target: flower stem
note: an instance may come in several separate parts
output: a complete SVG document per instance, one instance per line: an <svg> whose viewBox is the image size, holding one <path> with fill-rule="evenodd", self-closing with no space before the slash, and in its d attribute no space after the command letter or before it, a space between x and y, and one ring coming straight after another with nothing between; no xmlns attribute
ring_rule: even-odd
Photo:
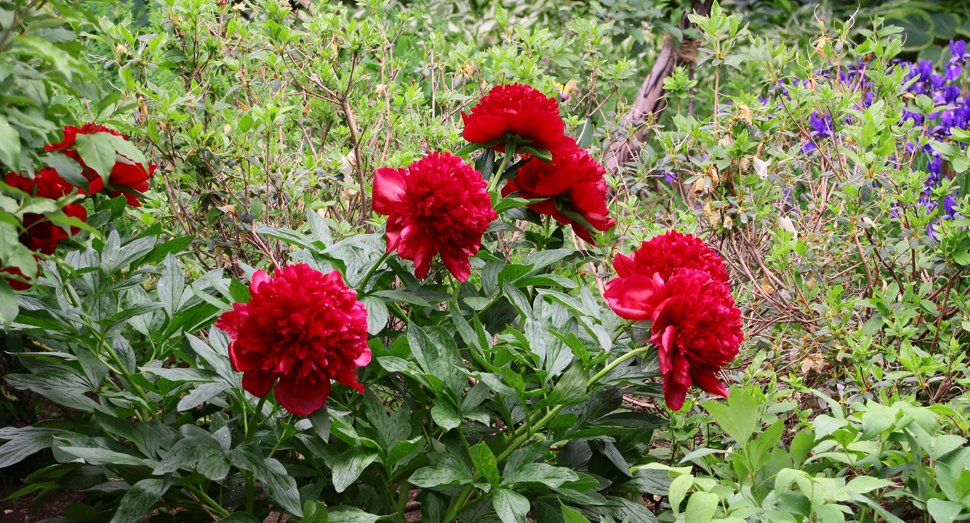
<svg viewBox="0 0 970 523"><path fill-rule="evenodd" d="M410 490L410 483L408 480L404 480L400 485L400 490L397 502L397 515L400 523L406 523L405 510Z"/></svg>
<svg viewBox="0 0 970 523"><path fill-rule="evenodd" d="M390 252L385 252L378 260L375 264L368 269L368 271L360 282L359 285L359 290L361 293L366 292L366 288L370 280L379 267L383 266L392 253Z"/></svg>
<svg viewBox="0 0 970 523"><path fill-rule="evenodd" d="M507 154L503 154L503 158L498 170L494 172L492 177L489 183L488 190L490 194L498 189L497 187L501 179L507 165L512 155Z"/></svg>
<svg viewBox="0 0 970 523"><path fill-rule="evenodd" d="M565 406L559 405L550 411L538 421L524 432L520 434L525 426L520 426L515 433L515 438L505 451L496 457L496 462L500 463L507 458L536 432L558 415ZM619 357L593 376L587 383L587 390L594 389L598 381L623 362L647 351L650 346L646 346L631 351ZM462 491L449 508L443 521L449 523L453 521L460 513L463 507L473 490L472 484L469 484ZM481 473L476 473L471 483L481 480ZM593 393L587 392L586 399Z"/></svg>

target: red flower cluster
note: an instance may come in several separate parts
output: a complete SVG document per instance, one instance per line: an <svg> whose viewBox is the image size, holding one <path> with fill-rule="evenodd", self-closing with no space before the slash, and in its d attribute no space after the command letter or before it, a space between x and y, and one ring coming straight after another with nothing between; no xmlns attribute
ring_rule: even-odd
<svg viewBox="0 0 970 523"><path fill-rule="evenodd" d="M665 402L670 409L679 410L683 405L689 387L694 382L705 391L726 397L729 391L717 377L718 371L734 359L743 340L739 310L735 305L727 283L728 277L722 260L698 238L671 231L643 244L631 257L618 255L613 264L619 276L608 283L604 296L611 308L621 317L637 321L650 320L652 336L649 341L658 347L660 369L664 376Z"/></svg>
<svg viewBox="0 0 970 523"><path fill-rule="evenodd" d="M338 270L325 275L304 264L277 269L272 279L263 271L256 271L250 286L250 303L234 303L234 310L224 313L215 324L233 339L228 348L233 367L244 374L242 382L243 388L257 397L264 397L275 385L274 396L282 407L296 415L308 417L324 405L331 391L331 379L362 392L364 387L357 381L356 367L367 365L372 358L367 343L367 313L362 302L356 300L356 292L345 285Z"/></svg>
<svg viewBox="0 0 970 523"><path fill-rule="evenodd" d="M478 253L484 232L497 217L480 174L460 158L444 152L431 154L413 163L406 169L379 168L376 172L373 191L373 210L388 217L386 230L388 253L397 248L399 257L415 262L415 276L422 279L426 276L432 259L437 253L456 280L466 281L470 275L470 257Z"/></svg>
<svg viewBox="0 0 970 523"><path fill-rule="evenodd" d="M129 205L140 206L137 195L130 190L143 193L149 190L151 185L149 180L153 175L156 168L154 164L149 163L147 167L118 154L118 159L115 163L108 178L108 191L112 198L124 194ZM88 123L79 128L71 126L66 126L63 131L64 137L62 141L45 147L45 150L60 152L80 163L83 175L89 180L89 194L95 194L106 188L101 176L83 162L75 146L77 135L88 135L100 133L108 133L115 136L120 136L126 140L128 138L115 131L94 123Z"/></svg>
<svg viewBox="0 0 970 523"><path fill-rule="evenodd" d="M499 141L493 148L503 152L507 142L501 141L507 134L516 135L532 148L549 150L554 156L566 156L576 153L578 148L574 139L564 135L565 125L559 115L559 106L555 98L547 97L533 87L516 83L494 87L470 110L470 114L461 113L464 125L463 136L467 141L474 143L489 143Z"/></svg>
<svg viewBox="0 0 970 523"><path fill-rule="evenodd" d="M24 232L19 236L19 241L33 251L48 255L53 254L60 240L69 238L69 234L61 227L50 221L42 214L27 213L23 217ZM54 169L44 168L32 179L10 172L5 179L6 184L36 197L55 199L61 198L72 193L75 187L64 180ZM84 221L87 217L87 210L80 204L68 204L62 209L66 215ZM8 282L14 290L27 290L31 285L8 278ZM6 272L30 279L17 268L7 268L0 272ZM71 226L70 235L76 234L79 229Z"/></svg>
<svg viewBox="0 0 970 523"><path fill-rule="evenodd" d="M541 214L550 215L561 225L571 225L576 234L589 243L596 245L591 233L586 226L564 214L563 210L578 215L596 230L604 231L615 226L615 220L608 217L609 211L606 205L607 187L604 177L605 169L593 160L584 149L570 156L554 156L551 165L534 159L519 168L516 178L509 180L502 190L503 198L518 190L522 198L546 200L527 206Z"/></svg>

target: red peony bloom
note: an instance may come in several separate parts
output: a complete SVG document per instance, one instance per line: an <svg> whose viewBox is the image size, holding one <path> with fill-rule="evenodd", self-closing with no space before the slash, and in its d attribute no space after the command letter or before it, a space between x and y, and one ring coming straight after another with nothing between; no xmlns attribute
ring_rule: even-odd
<svg viewBox="0 0 970 523"><path fill-rule="evenodd" d="M124 194L129 205L140 206L137 195L125 189L129 189L142 193L150 189L150 179L157 167L149 162L147 169L143 164L133 162L120 154L122 159L116 162L110 173L108 181L110 196L115 197ZM77 134L86 134L107 133L127 139L124 135L96 123L88 123L79 128L71 126L66 126L63 131L64 138L61 142L44 147L46 151L58 151L70 157L79 163L82 168L82 173L89 181L89 191L85 193L82 189L82 194L94 194L99 192L105 188L104 181L99 174L85 164L78 153L75 146Z"/></svg>
<svg viewBox="0 0 970 523"><path fill-rule="evenodd" d="M698 269L709 273L710 277L726 283L729 278L723 260L700 239L691 235L686 235L673 230L644 242L630 257L618 253L614 260L614 268L620 278L627 278L633 275L640 275L652 278L656 274L660 275L661 280L666 281L677 269L684 268Z"/></svg>
<svg viewBox="0 0 970 523"><path fill-rule="evenodd" d="M729 391L717 377L718 371L734 359L743 340L740 311L735 305L726 281L728 277L721 259L699 239L672 231L643 244L630 258L619 254L614 264L619 277L608 282L604 297L612 309L621 317L637 321L650 320L652 336L649 341L658 347L660 369L664 377L665 402L670 409L679 410L693 381L705 391L726 397Z"/></svg>
<svg viewBox="0 0 970 523"><path fill-rule="evenodd" d="M4 278L13 290L18 291L23 291L32 287L32 284L4 277ZM37 278L27 278L18 267L9 267L0 269L0 273L4 273L4 272L22 277L28 280L36 279ZM37 277L39 277L40 272L40 268L38 265L38 270Z"/></svg>
<svg viewBox="0 0 970 523"><path fill-rule="evenodd" d="M483 97L471 110L468 115L462 112L464 126L463 137L468 141L474 143L486 143L502 139L507 134L514 134L525 140L531 140L529 147L548 150L555 156L567 156L575 153L578 149L575 140L564 135L564 123L559 115L559 106L555 98L547 97L537 90L529 86L516 83L493 87L487 96ZM505 142L500 142L493 148L504 152Z"/></svg>
<svg viewBox="0 0 970 523"><path fill-rule="evenodd" d="M466 281L470 275L470 257L478 253L484 232L497 217L480 174L458 157L443 152L431 154L413 163L406 169L379 168L375 176L373 192L373 210L388 217L386 232L388 253L397 248L399 257L414 261L416 277L424 278L427 274L431 260L437 252L453 276L460 281Z"/></svg>
<svg viewBox="0 0 970 523"><path fill-rule="evenodd" d="M20 242L35 252L40 252L47 255L53 255L59 240L69 238L68 233L61 227L48 220L44 215L28 213L23 216L23 225L26 231L19 236ZM77 188L66 182L54 169L45 168L36 174L33 179L27 178L14 173L7 174L5 182L10 186L24 191L38 197L57 199L69 194ZM85 221L87 216L85 207L78 204L69 204L62 209L66 215ZM76 227L71 227L70 235L76 234L80 230Z"/></svg>
<svg viewBox="0 0 970 523"><path fill-rule="evenodd" d="M367 313L362 302L356 300L356 292L345 285L338 271L323 274L302 263L276 270L275 277L271 278L263 271L256 271L250 286L251 298L249 303L234 303L234 310L224 313L215 324L232 338L229 349L232 366L243 374L243 388L257 397L265 397L276 383L274 395L281 406L293 414L307 416L315 412L325 404L333 380L363 392L363 388L356 378L356 367L367 365L372 358L367 343Z"/></svg>
<svg viewBox="0 0 970 523"><path fill-rule="evenodd" d="M547 199L527 206L541 214L549 215L562 225L570 224L577 235L589 243L596 244L590 231L583 225L574 221L559 209L563 209L579 215L597 230L604 231L615 226L615 220L608 217L609 210L606 205L607 187L604 177L605 169L593 160L585 150L579 150L575 155L554 157L551 165L535 160L529 161L519 169L516 178L509 180L502 190L503 198L516 191L521 192L521 197L529 199ZM556 199L561 200L558 207Z"/></svg>

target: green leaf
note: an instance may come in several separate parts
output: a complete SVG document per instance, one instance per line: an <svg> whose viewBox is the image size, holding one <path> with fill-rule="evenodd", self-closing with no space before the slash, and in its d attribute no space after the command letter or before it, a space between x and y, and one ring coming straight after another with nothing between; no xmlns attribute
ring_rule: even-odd
<svg viewBox="0 0 970 523"><path fill-rule="evenodd" d="M927 500L927 509L932 517L933 521L937 523L951 523L958 520L967 519L966 517L959 517L963 509L963 504L934 498Z"/></svg>
<svg viewBox="0 0 970 523"><path fill-rule="evenodd" d="M7 427L0 430L0 439L10 440L0 447L0 469L19 463L27 457L41 450L51 447L54 441L54 436L62 434L69 434L59 429L30 427L20 428Z"/></svg>
<svg viewBox="0 0 970 523"><path fill-rule="evenodd" d="M335 461L333 468L333 481L334 489L339 493L345 490L358 479L361 474L369 465L378 459L378 454L376 450L359 445L350 448L338 457Z"/></svg>
<svg viewBox="0 0 970 523"><path fill-rule="evenodd" d="M471 483L472 477L470 470L463 463L459 464L455 458L452 462L444 462L436 466L430 466L419 469L412 474L409 482L418 487L425 488L456 485L462 485Z"/></svg>
<svg viewBox="0 0 970 523"><path fill-rule="evenodd" d="M747 442L758 427L760 411L759 403L753 392L746 388L742 389L732 385L727 406L714 400L701 404L715 420L722 429L726 432L742 447Z"/></svg>
<svg viewBox="0 0 970 523"><path fill-rule="evenodd" d="M530 508L530 504L527 498L520 494L506 489L495 489L494 494L493 504L497 514L503 523L525 523L525 518Z"/></svg>
<svg viewBox="0 0 970 523"><path fill-rule="evenodd" d="M115 164L116 156L115 148L109 139L104 137L112 135L105 133L98 133L96 134L78 134L76 137L76 145L78 153L85 164L99 174L105 183L108 183L111 171Z"/></svg>
<svg viewBox="0 0 970 523"><path fill-rule="evenodd" d="M121 500L117 511L111 521L113 523L130 523L138 521L144 514L148 513L167 489L166 480L149 478L136 482L125 494Z"/></svg>
<svg viewBox="0 0 970 523"><path fill-rule="evenodd" d="M304 503L303 510L303 519L302 523L329 523L328 510L325 503L316 501L309 500Z"/></svg>
<svg viewBox="0 0 970 523"><path fill-rule="evenodd" d="M4 116L0 115L0 163L4 164L14 172L20 172L21 168L20 160L21 152L21 145L19 133L9 125L8 121Z"/></svg>
<svg viewBox="0 0 970 523"><path fill-rule="evenodd" d="M579 479L578 475L570 469L563 467L557 467L544 463L529 463L523 465L511 473L507 473L502 482L503 487L519 483L541 483L551 488L556 488L565 483L575 481Z"/></svg>
<svg viewBox="0 0 970 523"><path fill-rule="evenodd" d="M363 302L367 313L368 333L371 335L376 335L382 331L386 326L389 318L388 308L384 301L375 296L365 296L361 301Z"/></svg>
<svg viewBox="0 0 970 523"><path fill-rule="evenodd" d="M668 500L675 515L679 512L679 508L681 503L686 496L688 491L693 484L694 476L690 474L683 474L676 477L671 483L669 489Z"/></svg>
<svg viewBox="0 0 970 523"><path fill-rule="evenodd" d="M257 443L244 444L233 449L231 462L239 468L252 473L272 500L278 504L289 513L298 517L302 517L302 509L300 505L299 492L295 480L288 474L283 466L275 459L266 459Z"/></svg>
<svg viewBox="0 0 970 523"><path fill-rule="evenodd" d="M447 431L456 428L461 425L461 420L454 408L447 404L439 400L435 400L435 405L430 409L430 413L435 423L436 423Z"/></svg>
<svg viewBox="0 0 970 523"><path fill-rule="evenodd" d="M563 519L564 519L565 523L591 523L582 513L567 506L564 503L561 507Z"/></svg>
<svg viewBox="0 0 970 523"><path fill-rule="evenodd" d="M19 303L16 294L5 279L0 276L0 324L11 322L16 318L19 312Z"/></svg>
<svg viewBox="0 0 970 523"><path fill-rule="evenodd" d="M364 511L355 507L347 506L338 506L330 508L329 515L329 523L376 523L381 517Z"/></svg>
<svg viewBox="0 0 970 523"><path fill-rule="evenodd" d="M308 417L317 435L326 443L329 441L330 429L330 415L325 403L322 407Z"/></svg>
<svg viewBox="0 0 970 523"><path fill-rule="evenodd" d="M710 523L713 519L720 498L716 494L705 492L698 492L691 495L684 513L686 523Z"/></svg>
<svg viewBox="0 0 970 523"><path fill-rule="evenodd" d="M469 452L471 456L475 469L485 477L493 487L498 487L500 481L500 477L495 456L490 448L483 441L470 448Z"/></svg>
<svg viewBox="0 0 970 523"><path fill-rule="evenodd" d="M582 362L577 360L565 371L548 396L537 404L534 408L536 410L541 409L547 406L560 405L570 406L582 403L586 397L588 377Z"/></svg>

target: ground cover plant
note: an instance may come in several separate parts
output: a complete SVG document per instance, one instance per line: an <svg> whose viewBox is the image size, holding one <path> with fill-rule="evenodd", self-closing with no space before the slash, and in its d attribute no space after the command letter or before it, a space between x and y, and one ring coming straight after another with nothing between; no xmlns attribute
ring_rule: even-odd
<svg viewBox="0 0 970 523"><path fill-rule="evenodd" d="M903 29L877 17L817 18L782 31L745 25L745 12L712 3L707 17L690 12L692 3L636 2L569 3L425 2L298 3L162 0L135 12L125 5L0 1L0 168L0 312L4 352L0 468L19 478L7 499L30 496L33 513L68 490L78 495L57 521L156 521L461 522L958 521L970 516L970 461L966 353L970 328L970 178L967 44L955 38L931 61L921 57ZM627 110L653 58L674 40L681 51L663 85L666 108L641 120ZM603 167L618 140L636 149L614 172Z"/></svg>

